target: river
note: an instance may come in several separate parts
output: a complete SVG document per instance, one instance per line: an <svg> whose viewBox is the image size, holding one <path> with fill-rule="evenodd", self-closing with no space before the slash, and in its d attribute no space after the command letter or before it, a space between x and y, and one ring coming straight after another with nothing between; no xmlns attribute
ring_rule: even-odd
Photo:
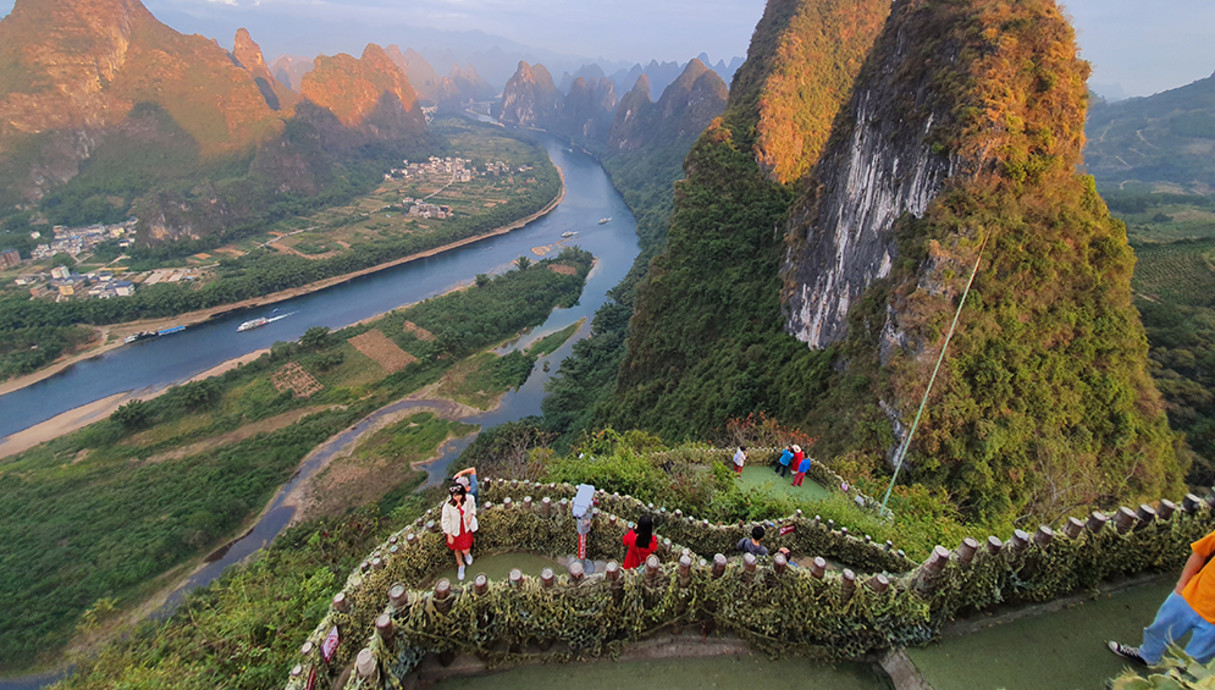
<svg viewBox="0 0 1215 690"><path fill-rule="evenodd" d="M539 413L544 384L571 350L575 341L588 334L590 318L606 299L606 292L622 280L639 252L634 218L601 166L592 157L569 149L553 138L538 134L554 163L564 170L566 198L551 213L516 231L435 256L390 268L343 284L276 304L280 313L291 314L264 327L237 334L236 327L245 320L270 311L266 308L230 314L175 334L136 343L77 364L48 379L0 397L0 434L10 434L80 406L117 393L155 390L181 382L226 361L282 341L296 340L313 325L340 328L374 315L445 292L475 278L476 274L507 270L520 255L537 259L531 248L560 242L562 233L571 231L577 234L563 242L591 251L597 259L578 304L571 308L555 310L545 322L511 347L525 346L540 337L586 319L579 333L555 352L539 360L525 385L505 395L498 409L461 420L487 427ZM155 615L169 616L189 590L210 583L227 567L262 549L289 523L295 509L281 504L287 492L382 415L416 403L400 403L384 408L323 445L311 455L297 476L281 489L250 533L232 543L221 558L196 572ZM440 480L451 461L475 438L470 436L445 445L443 456L425 466L432 482ZM0 681L0 690L32 690L58 679L54 673ZM600 218L611 218L610 223L598 224Z"/></svg>

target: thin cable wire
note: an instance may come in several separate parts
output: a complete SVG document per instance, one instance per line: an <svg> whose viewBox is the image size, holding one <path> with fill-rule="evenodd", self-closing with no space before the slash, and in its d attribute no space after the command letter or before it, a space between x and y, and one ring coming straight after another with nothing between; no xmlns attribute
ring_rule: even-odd
<svg viewBox="0 0 1215 690"><path fill-rule="evenodd" d="M884 516L887 511L887 503L902 466L905 456L923 413L928 398L946 353L950 341L953 336L962 310L980 264L987 240L986 235L981 244L978 256L961 298L927 387L912 425L897 457L895 470L881 505L881 512Z"/></svg>

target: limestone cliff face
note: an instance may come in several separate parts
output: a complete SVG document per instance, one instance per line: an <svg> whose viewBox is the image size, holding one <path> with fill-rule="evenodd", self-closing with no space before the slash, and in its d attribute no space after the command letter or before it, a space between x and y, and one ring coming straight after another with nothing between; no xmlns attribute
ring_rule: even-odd
<svg viewBox="0 0 1215 690"><path fill-rule="evenodd" d="M333 113L341 124L347 128L363 130L377 138L395 138L423 133L426 129L425 119L418 106L416 94L403 72L377 44L368 44L361 57L357 59L347 54L339 54L333 57L321 56L315 59L315 68L302 79L301 97Z"/></svg>
<svg viewBox="0 0 1215 690"><path fill-rule="evenodd" d="M939 194L947 178L959 168L958 154L945 152L936 141L933 126L947 126L955 106L933 88L934 66L958 60L958 45L946 43L930 63L920 61L920 45L905 21L892 20L875 60L854 93L846 117L809 183L809 193L794 211L791 222L791 248L784 267L789 332L813 348L822 348L845 337L849 308L870 285L890 274L896 253L894 223L904 212L922 216L930 201Z"/></svg>
<svg viewBox="0 0 1215 690"><path fill-rule="evenodd" d="M650 84L644 74L640 77L632 90L620 101L606 145L609 152L637 151L646 148L663 146L675 141L697 137L724 110L729 93L725 84L717 74L709 69L698 59L693 59L686 65L684 70L664 91L656 103L649 98Z"/></svg>
<svg viewBox="0 0 1215 690"><path fill-rule="evenodd" d="M614 83L605 77L591 83L581 76L573 81L563 102L558 132L580 142L598 144L607 138L617 101Z"/></svg>
<svg viewBox="0 0 1215 690"><path fill-rule="evenodd" d="M1146 341L1129 293L1133 259L1122 223L1112 218L1089 178L1080 177L1088 65L1078 58L1072 30L1054 0L905 0L896 4L822 155L790 213L783 274L787 330L814 349L841 343L841 369L868 382L864 391L835 389L824 398L823 410L853 408L826 436L892 460L911 423L972 270L978 270L909 456L911 478L947 492L963 512L983 517L1031 514L1055 517L1076 506L1112 500L1135 500L1175 490L1184 471L1174 453L1159 394L1146 371ZM879 436L871 430L883 426L894 434Z"/></svg>
<svg viewBox="0 0 1215 690"><path fill-rule="evenodd" d="M431 105L445 105L456 106L472 100L483 100L492 97L495 92L471 65L463 66L453 65L448 75L440 76L433 66L419 53L411 48L402 51L397 45L390 45L384 50L390 59L404 71L410 83L416 90L420 100Z"/></svg>
<svg viewBox="0 0 1215 690"><path fill-rule="evenodd" d="M38 150L25 154L33 166L5 183L20 188L20 195L31 201L76 175L80 165L115 128L120 128L137 103L156 104L171 116L173 122L197 142L201 156L209 156L245 149L280 132L283 124L266 101L250 73L235 64L221 47L200 36L183 36L157 21L138 0L19 0L0 25L0 119L0 157L12 151L17 142L37 135Z"/></svg>
<svg viewBox="0 0 1215 690"><path fill-rule="evenodd" d="M516 71L507 82L503 91L502 101L498 107L498 117L503 122L520 126L542 127L557 122L563 107L563 99L555 86L550 73L543 65L538 64L533 66L521 60Z"/></svg>
<svg viewBox="0 0 1215 690"><path fill-rule="evenodd" d="M233 59L253 76L255 82L270 108L274 110L289 109L298 99L298 95L272 75L265 61L260 47L252 38L246 29L242 28L237 31L234 42Z"/></svg>
<svg viewBox="0 0 1215 690"><path fill-rule="evenodd" d="M303 77L314 68L314 58L310 57L291 55L278 55L269 63L268 68L278 81L297 93L301 86Z"/></svg>

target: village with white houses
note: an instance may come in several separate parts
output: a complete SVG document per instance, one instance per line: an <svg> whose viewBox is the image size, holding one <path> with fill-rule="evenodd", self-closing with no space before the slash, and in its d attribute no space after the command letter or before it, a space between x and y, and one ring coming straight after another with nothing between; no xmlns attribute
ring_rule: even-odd
<svg viewBox="0 0 1215 690"><path fill-rule="evenodd" d="M65 265L54 266L50 271L23 272L14 279L14 284L29 291L31 299L51 299L58 301L73 299L104 299L133 296L138 285L149 285L161 282L193 281L198 278L196 269L188 268L161 269L139 272L131 272L121 265L124 256L120 256L110 265L102 269L80 273ZM116 241L118 248L127 248L132 242L137 219L131 218L120 223L110 224L97 224L81 227L53 226L50 241L35 246L28 260L23 260L17 250L11 249L0 251L0 271L18 267L26 261L36 265L64 255L76 260L86 259L102 242ZM32 231L31 236L34 240L43 239L44 231Z"/></svg>
<svg viewBox="0 0 1215 690"><path fill-rule="evenodd" d="M432 155L424 162L411 162L407 159L403 159L403 167L392 169L384 175L384 180L401 179L408 181L420 179L427 176L450 176L443 188L450 184L470 182L474 176L500 176L509 175L516 171L502 161L488 162L484 170L478 170L472 165L472 161L458 157L450 157L440 158ZM451 215L451 207L447 205L438 205L427 202L425 198L415 198L411 196L404 196L401 201L401 209L408 215L431 219L444 219ZM532 166L524 165L517 168L520 173L531 170Z"/></svg>

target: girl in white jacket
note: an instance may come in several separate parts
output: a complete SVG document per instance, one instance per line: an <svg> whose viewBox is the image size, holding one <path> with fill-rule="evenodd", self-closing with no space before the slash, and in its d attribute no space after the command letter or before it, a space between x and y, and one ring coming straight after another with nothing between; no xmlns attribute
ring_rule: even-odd
<svg viewBox="0 0 1215 690"><path fill-rule="evenodd" d="M475 499L466 493L466 489L461 484L455 484L450 489L451 499L444 503L441 516L441 528L445 536L448 547L454 552L458 567L458 579L462 581L465 577L465 567L472 564L473 559L470 553L474 538L474 533L478 528L477 524Z"/></svg>

